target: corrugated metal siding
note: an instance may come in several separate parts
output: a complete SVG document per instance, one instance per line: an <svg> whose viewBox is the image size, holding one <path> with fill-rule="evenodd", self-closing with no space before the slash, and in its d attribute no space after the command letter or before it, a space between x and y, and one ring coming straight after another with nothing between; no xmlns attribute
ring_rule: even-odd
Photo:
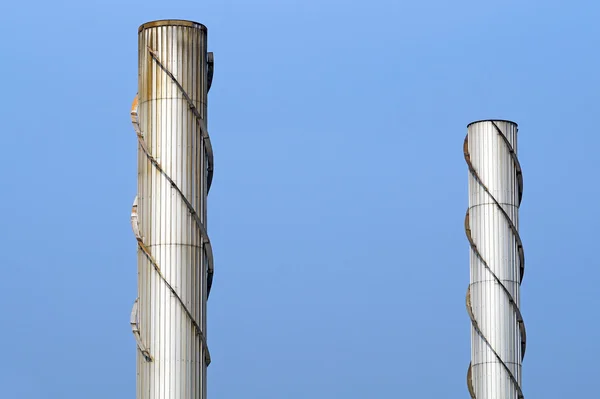
<svg viewBox="0 0 600 399"><path fill-rule="evenodd" d="M194 116L181 92L168 76L152 58L148 46L157 53L162 63L177 79L196 106L202 117L206 117L207 82L206 63L206 29L198 24L181 24L164 22L142 25L139 35L139 116L140 126L150 152L184 193L206 226L206 164L204 144ZM139 324L142 339L155 359L149 363L138 352L138 399L206 399L206 366L203 346L181 304L161 279L146 256L139 252L138 258ZM186 205L171 185L140 150L138 154L138 210L140 233L165 277L177 292L206 336L206 286L207 264L202 247L200 232Z"/></svg>
<svg viewBox="0 0 600 399"><path fill-rule="evenodd" d="M508 297L478 257L471 250L471 300L474 317L491 346L509 368L519 383L521 383L521 338L515 310ZM472 237L482 257L512 295L519 307L520 301L520 276L518 251L515 237L506 218L475 178L469 173L469 216ZM468 127L468 146L472 163L480 178L518 228L519 190L515 165L508 147L491 122L477 122ZM476 399L518 399L518 393L504 368L490 348L473 328L472 333L472 378ZM495 123L516 151L517 143L517 125L509 122L497 121Z"/></svg>

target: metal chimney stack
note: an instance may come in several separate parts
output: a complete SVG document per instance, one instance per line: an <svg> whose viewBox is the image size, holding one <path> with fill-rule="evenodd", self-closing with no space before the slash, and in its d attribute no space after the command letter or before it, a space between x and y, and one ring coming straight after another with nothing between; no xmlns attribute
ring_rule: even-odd
<svg viewBox="0 0 600 399"><path fill-rule="evenodd" d="M138 94L133 102L131 117L138 139L138 193L132 209L131 222L138 244L138 295L131 316L131 325L138 346L137 363L137 399L206 399L206 370L210 360L206 337L206 304L212 283L213 269L212 251L206 228L207 218L207 195L211 185L213 169L213 154L207 130L207 94L210 88L213 68L212 53L207 53L207 28L200 23L178 20L163 20L143 24L139 29Z"/></svg>
<svg viewBox="0 0 600 399"><path fill-rule="evenodd" d="M521 380L521 366L525 351L526 333L520 310L520 287L524 270L523 246L518 231L518 214L522 196L523 182L521 170L517 156L517 124L509 121L489 120L474 122L468 125L468 133L464 143L464 154L469 170L469 206L465 220L465 227L470 246L470 285L467 292L466 303L472 325L471 338L471 361L467 376L468 388L472 399L522 399Z"/></svg>

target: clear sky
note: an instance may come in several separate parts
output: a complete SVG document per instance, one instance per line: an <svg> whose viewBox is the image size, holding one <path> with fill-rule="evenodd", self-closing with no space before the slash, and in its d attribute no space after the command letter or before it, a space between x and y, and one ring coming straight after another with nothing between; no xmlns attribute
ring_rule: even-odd
<svg viewBox="0 0 600 399"><path fill-rule="evenodd" d="M465 377L470 356L470 326L464 303L469 277L469 247L463 229L468 179L461 147L468 122L484 118L507 118L520 123L519 154L524 173L521 231L527 261L522 290L522 309L528 331L528 347L523 366L523 387L526 398L597 398L600 293L598 153L600 90L598 45L600 6L596 1L330 1L324 0L60 1L4 2L0 9L2 169L0 279L0 397L22 399L134 399L136 346L128 320L136 292L136 243L128 220L136 188L136 138L128 117L137 86L137 27L143 22L166 18L194 19L209 27L209 50L215 52L215 76L209 99L209 127L215 152L215 179L209 198L209 231L215 251L215 280L209 304L208 335L213 362L209 367L209 399L402 398L468 398Z"/></svg>

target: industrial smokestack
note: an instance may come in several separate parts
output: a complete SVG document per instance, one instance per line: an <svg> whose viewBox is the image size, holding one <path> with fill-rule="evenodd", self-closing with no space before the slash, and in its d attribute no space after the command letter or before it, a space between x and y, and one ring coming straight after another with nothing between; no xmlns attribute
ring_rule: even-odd
<svg viewBox="0 0 600 399"><path fill-rule="evenodd" d="M468 132L464 142L464 154L469 170L469 206L465 220L465 227L470 246L470 285L467 292L466 303L472 326L471 337L471 361L467 376L468 388L472 399L523 399L521 386L522 360L525 352L526 334L520 310L520 287L524 270L523 246L518 231L518 212L522 197L523 183L521 169L517 156L517 124L509 121L488 120L475 122L468 125Z"/></svg>
<svg viewBox="0 0 600 399"><path fill-rule="evenodd" d="M206 399L206 367L211 362L206 339L206 304L212 283L213 269L212 249L206 230L207 198L213 175L213 154L207 130L207 94L211 84L213 67L212 53L207 53L207 28L199 23L179 20L163 20L145 23L139 28L138 79L138 94L133 102L131 117L138 139L138 193L132 209L131 222L138 244L138 295L131 316L132 329L138 346L137 365L137 399Z"/></svg>

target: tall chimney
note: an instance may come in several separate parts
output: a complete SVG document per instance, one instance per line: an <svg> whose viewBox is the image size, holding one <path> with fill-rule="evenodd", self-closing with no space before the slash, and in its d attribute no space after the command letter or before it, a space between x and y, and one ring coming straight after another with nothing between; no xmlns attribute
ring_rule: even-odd
<svg viewBox="0 0 600 399"><path fill-rule="evenodd" d="M469 206L465 220L465 228L470 247L470 283L466 299L467 310L471 321L471 361L467 376L468 388L472 399L523 399L521 386L522 362L525 351L526 333L520 310L520 287L524 270L523 246L518 231L518 216L523 187L522 173L517 156L517 124L509 121L495 120L476 121L467 126L468 132L464 142L464 155L469 171Z"/></svg>
<svg viewBox="0 0 600 399"><path fill-rule="evenodd" d="M212 283L213 269L212 249L207 233L207 197L213 175L213 154L207 130L207 95L212 81L213 63L212 53L207 53L207 28L199 23L180 20L162 20L142 24L139 29L138 76L138 93L132 105L131 119L138 138L138 192L132 209L131 222L138 244L138 295L131 316L131 325L138 346L137 363L137 399L205 399L207 394L206 369L211 361L206 339L206 304Z"/></svg>

